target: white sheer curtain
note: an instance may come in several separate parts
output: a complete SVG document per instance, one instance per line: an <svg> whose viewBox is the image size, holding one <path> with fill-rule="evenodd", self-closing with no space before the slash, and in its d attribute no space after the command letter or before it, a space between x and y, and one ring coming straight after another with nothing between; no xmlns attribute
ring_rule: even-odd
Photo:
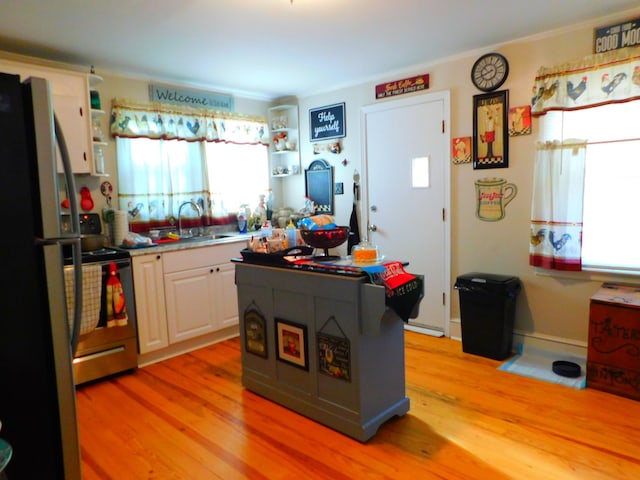
<svg viewBox="0 0 640 480"><path fill-rule="evenodd" d="M161 222L172 216L177 218L179 205L186 201L191 201L199 205L203 214L210 215L210 196L208 182L206 160L202 142L155 140L144 138L133 139L116 137L118 166L119 208L130 212L130 222ZM183 212L184 217L197 217L196 210L186 207Z"/></svg>
<svg viewBox="0 0 640 480"><path fill-rule="evenodd" d="M228 215L222 203L235 212L240 203L252 201L268 188L267 155L268 128L265 119L237 114L154 103L143 103L121 99L114 99L111 113L111 134L116 139L118 168L119 208L128 211L132 231L145 231L152 227L175 223L180 205L188 200L200 206L200 217L194 208L185 208L181 215L203 226L235 222L235 216ZM251 198L247 198L246 185L252 186L252 173L257 173L260 184L255 192L251 190Z"/></svg>
<svg viewBox="0 0 640 480"><path fill-rule="evenodd" d="M536 74L532 104L532 115L542 117L540 123L540 139L546 141L537 145L535 164L530 231L530 264L539 267L563 270L582 270L583 209L586 149L586 140L569 141L565 135L562 114L569 111L586 109L640 98L640 83L637 78L640 67L640 47L630 47L605 53L592 55L549 67L541 67ZM579 136L588 136L580 131Z"/></svg>
<svg viewBox="0 0 640 480"><path fill-rule="evenodd" d="M585 140L568 140L562 143L557 141L540 143L536 146L530 232L530 265L551 269L579 271L582 267L581 251L583 220L583 203L586 145Z"/></svg>
<svg viewBox="0 0 640 480"><path fill-rule="evenodd" d="M221 210L237 211L243 205L248 205L252 207L257 203L259 195L267 192L269 185L268 148L263 144L248 144L240 145L221 142L206 142L205 147L208 171L216 173L210 175L209 182L214 208Z"/></svg>

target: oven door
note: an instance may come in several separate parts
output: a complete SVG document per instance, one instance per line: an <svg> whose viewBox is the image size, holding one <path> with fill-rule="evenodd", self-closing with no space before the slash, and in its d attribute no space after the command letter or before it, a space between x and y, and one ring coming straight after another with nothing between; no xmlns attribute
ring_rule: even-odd
<svg viewBox="0 0 640 480"><path fill-rule="evenodd" d="M105 287L109 276L109 262L101 263L102 271L102 304L99 323L96 329L80 337L78 347L73 362L75 381L76 385L117 373L128 370L134 370L137 366L137 357L138 349L137 344L135 304L131 260L125 259L115 261L125 297L125 302L128 319L127 324L122 326L106 327Z"/></svg>

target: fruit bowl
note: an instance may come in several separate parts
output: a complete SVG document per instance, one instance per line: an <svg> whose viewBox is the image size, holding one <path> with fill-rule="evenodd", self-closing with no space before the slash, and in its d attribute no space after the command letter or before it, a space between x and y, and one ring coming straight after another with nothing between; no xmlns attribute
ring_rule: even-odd
<svg viewBox="0 0 640 480"><path fill-rule="evenodd" d="M300 229L300 233L305 243L315 248L323 248L325 256L329 256L328 253L329 248L333 248L343 244L347 240L349 233L349 226L339 226L333 229L318 229L312 230L304 229Z"/></svg>

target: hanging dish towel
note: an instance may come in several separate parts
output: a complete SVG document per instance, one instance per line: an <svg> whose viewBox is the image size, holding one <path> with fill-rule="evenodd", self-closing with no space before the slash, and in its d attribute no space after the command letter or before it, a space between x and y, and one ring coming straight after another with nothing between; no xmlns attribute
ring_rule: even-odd
<svg viewBox="0 0 640 480"><path fill-rule="evenodd" d="M416 275L406 272L401 262L389 262L384 264L361 268L369 275L371 282L385 287L386 297L385 304L396 312L397 315L406 323L410 319L418 318L419 310L419 305L424 295L424 275Z"/></svg>
<svg viewBox="0 0 640 480"><path fill-rule="evenodd" d="M359 184L356 182L354 182L353 189L353 206L350 218L349 227L348 243L347 250L347 254L351 254L352 247L359 244L361 240L360 238L359 229L357 210L357 203L359 195Z"/></svg>
<svg viewBox="0 0 640 480"><path fill-rule="evenodd" d="M82 310L80 331L80 335L88 333L94 330L99 322L99 318L101 302L101 265L82 265L82 286L83 290L82 301ZM64 266L65 290L67 305L67 312L70 332L72 328L74 306L75 304L74 293L74 284L75 278L73 272L73 266Z"/></svg>

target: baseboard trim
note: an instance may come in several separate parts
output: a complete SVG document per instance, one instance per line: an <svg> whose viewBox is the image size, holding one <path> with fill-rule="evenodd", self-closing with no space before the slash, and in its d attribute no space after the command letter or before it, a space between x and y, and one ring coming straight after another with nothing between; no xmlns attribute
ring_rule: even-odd
<svg viewBox="0 0 640 480"><path fill-rule="evenodd" d="M235 325L221 330L200 336L180 342L158 350L142 354L138 354L137 362L139 367L143 367L201 348L235 337L239 336L239 326Z"/></svg>
<svg viewBox="0 0 640 480"><path fill-rule="evenodd" d="M517 352L525 348L534 348L551 352L563 353L586 358L588 345L587 342L582 342L571 339L542 334L530 333L515 330L513 336L513 350Z"/></svg>
<svg viewBox="0 0 640 480"><path fill-rule="evenodd" d="M513 337L513 351L517 352L526 347L555 352L569 354L581 357L586 357L587 353L588 343L571 339L543 334L525 332L518 330L514 330ZM450 335L451 339L462 341L462 330L461 321L458 317L450 319Z"/></svg>
<svg viewBox="0 0 640 480"><path fill-rule="evenodd" d="M436 337L444 337L444 332L420 326L408 324L404 324L404 329L410 331L422 334L424 334Z"/></svg>

